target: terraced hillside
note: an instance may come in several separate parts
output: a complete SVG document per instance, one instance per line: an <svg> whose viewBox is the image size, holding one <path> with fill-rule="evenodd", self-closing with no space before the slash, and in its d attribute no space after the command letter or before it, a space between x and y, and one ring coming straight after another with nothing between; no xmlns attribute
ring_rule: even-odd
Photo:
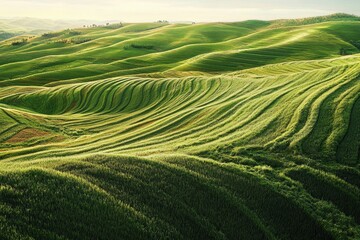
<svg viewBox="0 0 360 240"><path fill-rule="evenodd" d="M13 46L14 39L2 42L0 49L0 239L360 239L360 66L358 17L344 15L335 15L328 17L291 21L223 23L186 25L157 23L117 25L63 31L33 38L22 44Z"/></svg>

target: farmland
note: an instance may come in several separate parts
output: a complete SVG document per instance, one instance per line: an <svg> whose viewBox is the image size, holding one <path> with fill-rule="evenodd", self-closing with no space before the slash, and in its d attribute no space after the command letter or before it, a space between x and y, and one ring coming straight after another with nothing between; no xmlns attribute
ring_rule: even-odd
<svg viewBox="0 0 360 240"><path fill-rule="evenodd" d="M98 27L71 29L39 35L13 37L0 43L0 239L360 239L360 233L360 31L360 18L343 13L324 17L293 20L259 21L255 20L235 23L173 24L163 23L116 24Z"/></svg>

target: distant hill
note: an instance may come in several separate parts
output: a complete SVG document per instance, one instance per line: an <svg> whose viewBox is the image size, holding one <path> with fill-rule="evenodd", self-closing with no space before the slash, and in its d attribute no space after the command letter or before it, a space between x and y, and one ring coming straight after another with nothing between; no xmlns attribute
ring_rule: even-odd
<svg viewBox="0 0 360 240"><path fill-rule="evenodd" d="M119 21L107 21L81 20L59 20L43 19L24 17L26 18L20 18L0 19L0 41L9 38L25 34L38 35L46 32L57 31L70 28L78 28L85 25L88 26L93 24L100 25L108 23L115 23ZM268 26L266 27L272 28L307 25L332 21L360 21L360 17L358 16L342 13L337 13L331 15L297 19L284 19L269 21L249 20L240 22L226 23L224 24L231 24L235 26L239 25L246 28L263 27ZM171 22L171 24L190 24L195 23L190 21L180 21L176 22Z"/></svg>
<svg viewBox="0 0 360 240"><path fill-rule="evenodd" d="M331 16L300 20L293 20L298 26L275 26L273 22L252 20L248 21L231 23L170 24L158 23L140 23L82 28L53 32L36 37L24 42L22 37L4 41L0 45L1 56L0 61L0 85L16 82L20 84L29 84L29 80L35 85L58 83L62 81L77 81L98 80L103 78L134 74L144 74L160 72L191 72L210 73L214 74L248 69L261 66L291 61L323 59L360 53L360 22L357 17L349 15L331 15ZM311 21L320 21L324 22L310 25ZM44 27L44 23L40 22L37 27ZM291 20L287 21L281 24L290 24ZM53 27L57 25L48 23Z"/></svg>
<svg viewBox="0 0 360 240"><path fill-rule="evenodd" d="M17 36L15 35L17 34L8 32L0 31L0 41L3 40L14 37L15 36Z"/></svg>
<svg viewBox="0 0 360 240"><path fill-rule="evenodd" d="M276 20L272 21L272 27L289 26L295 26L313 24L332 21L360 21L360 17L355 15L348 14L342 13L337 13L329 15L314 17L295 19L286 19Z"/></svg>
<svg viewBox="0 0 360 240"><path fill-rule="evenodd" d="M78 28L84 25L99 24L104 24L107 22L105 21L77 20L54 20L48 19L26 18L15 18L11 19L0 19L0 41L17 35L28 34L38 35L46 32L57 31L69 28ZM108 22L114 22L113 20Z"/></svg>

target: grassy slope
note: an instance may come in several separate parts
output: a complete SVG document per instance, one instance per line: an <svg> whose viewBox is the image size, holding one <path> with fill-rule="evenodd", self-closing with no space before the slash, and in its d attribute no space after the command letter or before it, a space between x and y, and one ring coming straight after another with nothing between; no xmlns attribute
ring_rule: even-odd
<svg viewBox="0 0 360 240"><path fill-rule="evenodd" d="M80 36L70 32L62 32L54 38L92 38L89 42L78 44L49 43L49 39L41 37L19 48L2 45L0 97L0 239L116 239L120 236L127 239L358 239L360 235L360 198L359 145L360 55L339 57L339 48L346 47L354 53L359 52L349 41L358 39L358 21L337 17L335 22L328 19L307 20L298 26L293 23L252 21L228 24L178 25L152 24L131 24L119 29L82 29ZM210 76L211 70L224 73ZM122 76L130 73L143 74L139 76ZM145 77L147 72L160 78ZM147 49L131 46L155 46ZM163 77L172 75L189 77Z"/></svg>
<svg viewBox="0 0 360 240"><path fill-rule="evenodd" d="M9 42L5 42L1 45L0 74L1 85L42 85L54 82L58 85L60 80L81 81L94 80L123 75L170 71L226 72L251 68L268 64L299 60L321 59L338 56L341 48L346 48L348 53L356 53L360 51L349 42L360 40L359 27L360 21L335 21L319 23L314 25L288 26L274 28L271 22L249 21L241 23L230 23L187 25L145 24L130 24L118 29L104 28L82 29L60 32L51 38L40 37L33 39L26 45L15 47L9 46ZM72 40L76 43L63 43L64 40ZM82 41L88 41L80 44L75 44Z"/></svg>

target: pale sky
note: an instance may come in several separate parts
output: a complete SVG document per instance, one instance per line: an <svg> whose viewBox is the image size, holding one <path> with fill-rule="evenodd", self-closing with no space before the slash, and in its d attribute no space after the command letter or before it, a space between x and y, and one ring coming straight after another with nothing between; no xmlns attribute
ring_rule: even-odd
<svg viewBox="0 0 360 240"><path fill-rule="evenodd" d="M342 12L360 15L360 0L0 0L0 18L19 17L31 17L53 19L82 19L105 20L119 20L127 22L143 22L154 21L162 19L172 21L198 21L203 22L226 21L237 21L251 19L260 19L264 20L284 18L293 18L325 15L338 12Z"/></svg>

